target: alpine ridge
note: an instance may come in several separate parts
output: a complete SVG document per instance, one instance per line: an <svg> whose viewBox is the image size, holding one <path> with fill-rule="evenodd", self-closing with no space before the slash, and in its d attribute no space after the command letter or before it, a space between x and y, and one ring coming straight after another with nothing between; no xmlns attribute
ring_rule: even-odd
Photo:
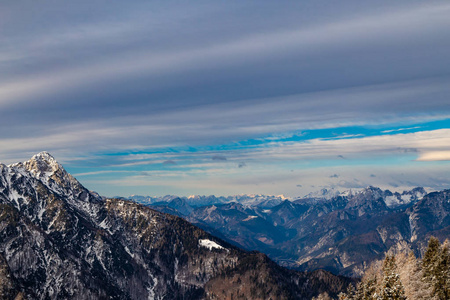
<svg viewBox="0 0 450 300"><path fill-rule="evenodd" d="M211 299L243 298L250 299L308 299L323 292L335 295L345 288L350 281L346 278L335 276L325 271L318 271L311 273L297 272L280 267L263 254L244 251L192 225L184 220L123 199L105 199L85 188L72 176L48 153L43 152L34 156L27 162L8 165L0 164L0 298L5 299Z"/></svg>

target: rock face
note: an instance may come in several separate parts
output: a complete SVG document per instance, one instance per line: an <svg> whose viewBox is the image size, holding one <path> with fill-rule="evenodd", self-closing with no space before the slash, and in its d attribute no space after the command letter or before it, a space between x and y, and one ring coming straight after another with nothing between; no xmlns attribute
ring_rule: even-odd
<svg viewBox="0 0 450 300"><path fill-rule="evenodd" d="M348 284L348 280L323 271L312 273L296 272L282 268L262 254L243 251L213 236L178 217L162 213L130 201L115 199L104 199L86 189L46 152L36 155L29 161L7 166L0 163L0 299L22 298L29 299L222 299L241 296L250 299L262 299L269 297L276 299L308 299L324 291L335 295ZM188 208L182 203L175 201L172 206Z"/></svg>
<svg viewBox="0 0 450 300"><path fill-rule="evenodd" d="M338 194L333 191L333 196L326 198L330 193L321 192L317 199L311 195L295 201L286 200L273 207L247 206L237 203L220 204L198 207L188 214L184 213L184 218L211 232L250 250L255 249L265 253L282 265L302 270L324 269L337 273L352 276L359 276L366 267L375 259L382 259L386 251L395 251L410 247L418 256L432 234L443 239L450 235L450 191L445 191L426 194L423 188L417 188L402 193L385 191L375 187L369 187L360 191Z"/></svg>

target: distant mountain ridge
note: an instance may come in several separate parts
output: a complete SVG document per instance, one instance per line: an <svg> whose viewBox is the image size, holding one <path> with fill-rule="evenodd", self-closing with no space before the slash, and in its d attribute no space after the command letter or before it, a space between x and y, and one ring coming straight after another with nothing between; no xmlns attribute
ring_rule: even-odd
<svg viewBox="0 0 450 300"><path fill-rule="evenodd" d="M184 220L123 199L105 199L85 188L72 176L48 153L43 152L34 156L28 161L7 166L0 163L0 299L222 299L231 298L264 299L268 297L279 299L308 299L324 291L335 295L347 285L350 280L321 271L311 273L297 272L280 267L263 254L244 251L192 225Z"/></svg>
<svg viewBox="0 0 450 300"><path fill-rule="evenodd" d="M345 275L358 276L373 260L382 258L385 252L409 248L419 254L431 234L447 238L450 231L450 212L448 191L428 193L420 187L400 193L369 186L362 190L338 193L328 198L323 196L329 191L324 191L315 198L310 195L300 199L282 201L278 204L269 206L260 205L265 201L256 202L252 205L245 205L235 202L219 203L197 207L190 206L183 198L178 198L184 209L178 209L177 205L161 202L153 208L169 213L176 214L209 231L217 234L247 249L255 249L266 253L282 265L305 270L312 270L322 268Z"/></svg>
<svg viewBox="0 0 450 300"><path fill-rule="evenodd" d="M230 203L235 202L248 206L273 207L290 198L280 195L275 196L273 195L247 194L241 194L243 195L225 196L217 196L211 195L207 196L203 195L182 196L168 195L160 197L145 196L133 195L125 198L146 205L170 202L175 199L182 199L186 203L192 207L197 207L209 205Z"/></svg>
<svg viewBox="0 0 450 300"><path fill-rule="evenodd" d="M188 205L192 207L196 207L219 204L224 204L236 202L246 206L255 207L262 207L269 208L278 205L286 200L295 202L308 201L316 202L321 201L328 201L339 196L344 197L351 197L373 187L368 186L366 189L351 189L342 191L331 188L324 188L318 191L310 193L302 197L296 198L292 198L281 195L245 194L229 196L199 195L184 196L168 195L159 197L149 196L132 195L126 198L145 205L164 204L176 199L182 200ZM383 199L388 207L394 207L404 205L422 198L427 193L423 187L417 187L409 190L401 192L386 190L382 191L380 195Z"/></svg>

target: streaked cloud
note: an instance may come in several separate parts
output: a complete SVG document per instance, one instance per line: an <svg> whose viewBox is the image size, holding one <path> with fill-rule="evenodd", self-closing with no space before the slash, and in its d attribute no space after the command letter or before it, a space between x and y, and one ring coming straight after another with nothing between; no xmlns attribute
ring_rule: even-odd
<svg viewBox="0 0 450 300"><path fill-rule="evenodd" d="M117 194L156 193L221 193L246 191L282 194L305 192L312 187L335 185L338 180L342 187L372 184L400 187L420 182L413 173L424 169L423 181L430 187L446 186L448 172L434 165L434 160L446 164L449 149L450 39L450 4L445 1L382 1L363 5L353 0L331 3L327 1L275 2L268 1L215 3L200 0L195 6L184 3L160 2L111 3L81 0L67 8L66 2L27 3L27 10L21 4L9 1L0 4L0 69L0 161L7 163L23 160L39 151L48 150L87 184L101 192Z"/></svg>

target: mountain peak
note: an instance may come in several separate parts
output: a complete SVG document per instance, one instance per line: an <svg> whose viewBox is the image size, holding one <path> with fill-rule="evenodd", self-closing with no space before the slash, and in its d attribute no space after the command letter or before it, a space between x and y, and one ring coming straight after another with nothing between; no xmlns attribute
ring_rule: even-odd
<svg viewBox="0 0 450 300"><path fill-rule="evenodd" d="M0 175L0 187L2 182L9 186L9 190L16 190L19 196L24 194L23 189L28 190L40 186L42 191L46 191L46 195L56 195L61 199L77 208L81 211L89 215L95 215L95 211L87 203L101 202L102 198L97 194L89 191L84 187L70 174L66 171L62 165L58 163L52 155L45 151L34 155L28 161L16 163L8 166L5 172ZM20 208L23 203L17 202L16 208ZM1 175L6 176L1 179ZM23 186L26 181L26 187Z"/></svg>
<svg viewBox="0 0 450 300"><path fill-rule="evenodd" d="M47 151L43 151L33 155L34 156L30 159L37 160L41 160L54 161L56 162L55 158L48 152Z"/></svg>
<svg viewBox="0 0 450 300"><path fill-rule="evenodd" d="M59 170L63 170L62 166L58 163L52 155L45 151L43 151L33 156L30 160L23 163L23 164L27 170L38 178L51 176L54 173Z"/></svg>

